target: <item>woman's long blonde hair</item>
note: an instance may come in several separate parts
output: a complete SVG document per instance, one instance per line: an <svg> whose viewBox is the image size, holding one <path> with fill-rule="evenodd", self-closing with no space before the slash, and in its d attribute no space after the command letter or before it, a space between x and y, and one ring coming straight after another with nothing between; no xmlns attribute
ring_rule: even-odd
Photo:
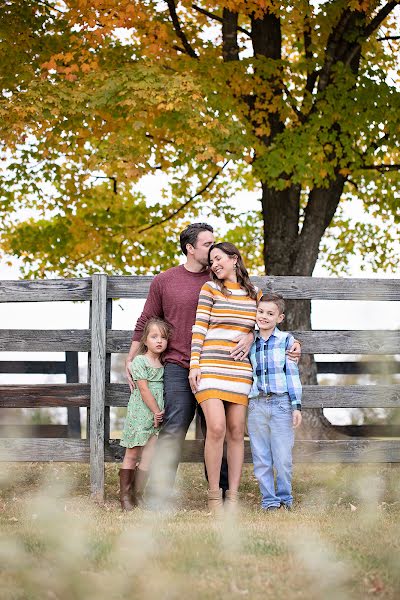
<svg viewBox="0 0 400 600"><path fill-rule="evenodd" d="M251 281L247 270L245 266L240 252L236 246L228 242L221 242L212 245L209 250L208 259L209 268L211 264L210 256L213 249L217 248L226 254L231 257L235 256L237 257L236 268L236 274L238 282L243 289L246 290L250 298L256 299L257 293L255 288ZM212 279L218 286L224 295L227 296L232 293L225 287L223 282L211 271Z"/></svg>
<svg viewBox="0 0 400 600"><path fill-rule="evenodd" d="M167 340L168 341L170 337L172 332L172 328L169 323L158 317L152 317L147 321L145 325L140 339L139 346L137 353L142 355L146 353L148 349L146 345L146 341L150 331L151 325L156 325ZM160 355L160 361L163 363L166 350Z"/></svg>

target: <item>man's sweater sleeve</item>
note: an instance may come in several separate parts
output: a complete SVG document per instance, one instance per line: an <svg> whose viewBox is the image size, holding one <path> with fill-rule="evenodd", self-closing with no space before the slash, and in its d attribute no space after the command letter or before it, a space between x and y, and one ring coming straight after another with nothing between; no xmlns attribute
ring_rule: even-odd
<svg viewBox="0 0 400 600"><path fill-rule="evenodd" d="M140 341L141 336L145 325L148 320L153 317L158 317L163 318L162 297L162 283L159 276L156 276L151 283L148 295L142 312L136 323L132 338L132 341Z"/></svg>

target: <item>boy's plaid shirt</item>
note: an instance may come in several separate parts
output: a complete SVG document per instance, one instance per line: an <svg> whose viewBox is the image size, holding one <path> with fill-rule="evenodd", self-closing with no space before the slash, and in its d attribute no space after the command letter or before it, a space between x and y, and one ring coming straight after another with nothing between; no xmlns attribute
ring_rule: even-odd
<svg viewBox="0 0 400 600"><path fill-rule="evenodd" d="M269 339L265 340L260 336L259 331L255 331L255 340L251 348L249 356L253 371L253 384L248 398L254 398L260 396L264 396L269 393L281 394L288 393L293 409L301 410L301 404L302 388L299 376L297 363L287 357L286 352L294 343L294 337L290 333L281 331L276 326Z"/></svg>

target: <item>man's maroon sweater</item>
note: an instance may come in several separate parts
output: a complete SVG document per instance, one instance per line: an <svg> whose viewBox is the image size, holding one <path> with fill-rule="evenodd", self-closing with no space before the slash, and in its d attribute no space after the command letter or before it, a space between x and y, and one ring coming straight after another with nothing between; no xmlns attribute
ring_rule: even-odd
<svg viewBox="0 0 400 600"><path fill-rule="evenodd" d="M158 275L153 279L143 311L136 324L132 339L134 341L139 341L145 324L148 319L155 316L163 318L172 326L173 330L165 357L165 362L174 363L189 368L191 346L192 328L194 324L200 289L211 278L208 270L198 273L189 272L182 264L181 265L177 267L173 267Z"/></svg>

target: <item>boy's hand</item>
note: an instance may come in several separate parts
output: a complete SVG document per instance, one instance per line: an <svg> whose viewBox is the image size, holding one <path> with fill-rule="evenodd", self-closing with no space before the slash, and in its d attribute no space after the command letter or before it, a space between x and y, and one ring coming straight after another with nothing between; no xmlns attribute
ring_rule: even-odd
<svg viewBox="0 0 400 600"><path fill-rule="evenodd" d="M201 376L201 372L200 368L191 368L189 374L189 382L193 395L197 392L199 384L200 384Z"/></svg>
<svg viewBox="0 0 400 600"><path fill-rule="evenodd" d="M291 348L286 351L286 353L290 359L297 363L298 363L301 356L301 345L299 341L295 340Z"/></svg>
<svg viewBox="0 0 400 600"><path fill-rule="evenodd" d="M242 360L248 356L251 347L254 341L254 336L252 332L246 334L242 334L236 337L231 341L238 343L230 352L231 357L236 361L238 360Z"/></svg>
<svg viewBox="0 0 400 600"><path fill-rule="evenodd" d="M302 412L297 409L293 411L293 417L292 415L293 421L293 428L295 429L300 426L300 425L302 421Z"/></svg>

